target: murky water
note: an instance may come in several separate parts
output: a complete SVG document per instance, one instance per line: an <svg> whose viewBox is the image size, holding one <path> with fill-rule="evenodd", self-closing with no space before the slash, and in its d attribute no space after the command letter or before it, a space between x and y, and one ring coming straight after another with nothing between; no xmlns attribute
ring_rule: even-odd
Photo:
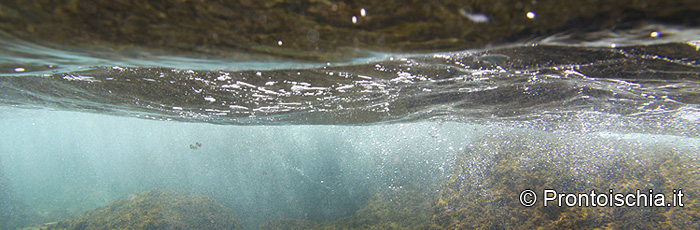
<svg viewBox="0 0 700 230"><path fill-rule="evenodd" d="M259 54L242 53L240 57L200 58L174 56L146 50L116 51L50 44L22 39L8 33L0 35L0 226L2 230L60 221L46 226L68 229L94 225L67 221L87 211L110 205L114 218L111 227L131 226L119 207L126 202L138 208L157 192L143 193L155 188L205 195L233 212L238 226L246 229L365 228L430 228L434 229L534 227L689 228L698 227L698 164L700 157L700 31L697 27L646 23L624 29L593 31L568 31L502 45L449 52L415 53L364 52L372 55L327 62L279 60ZM518 191L552 189L563 192L656 190L661 193L685 189L686 207L609 209L525 208L517 203ZM542 225L531 225L528 219L542 220ZM216 215L203 214L213 224ZM571 218L573 225L560 220Z"/></svg>

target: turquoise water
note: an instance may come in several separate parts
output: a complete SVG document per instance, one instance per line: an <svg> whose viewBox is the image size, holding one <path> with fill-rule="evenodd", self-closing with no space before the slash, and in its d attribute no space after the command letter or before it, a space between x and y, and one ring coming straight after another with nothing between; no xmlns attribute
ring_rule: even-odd
<svg viewBox="0 0 700 230"><path fill-rule="evenodd" d="M112 53L104 51L81 50L27 42L4 35L0 42L0 179L4 205L0 210L9 229L57 221L156 188L193 192L210 197L235 211L244 228L253 229L269 221L284 218L329 221L352 215L375 194L386 190L417 189L428 195L437 192L454 169L456 156L466 151L466 147L487 133L542 132L551 135L578 135L582 138L606 138L612 142L638 141L668 145L696 159L700 150L700 55L697 29L652 25L623 32L590 34L599 39L581 40L565 34L486 49L430 54L378 54L374 57L338 63L272 62L243 59L224 60L177 58L146 53ZM649 30L665 34L660 39L649 35Z"/></svg>
<svg viewBox="0 0 700 230"><path fill-rule="evenodd" d="M5 110L0 126L3 131L0 141L5 176L10 179L16 198L23 200L32 210L44 215L37 218L46 222L79 214L86 210L104 206L115 200L150 190L154 187L194 192L209 196L234 209L250 228L281 217L307 218L322 221L335 219L352 213L372 195L383 188L409 186L437 187L442 181L450 167L451 154L467 144L470 137L480 130L475 126L451 122L446 123L424 122L404 124L368 126L232 126L155 121L72 112L37 110ZM189 148L196 143L202 144L196 149Z"/></svg>

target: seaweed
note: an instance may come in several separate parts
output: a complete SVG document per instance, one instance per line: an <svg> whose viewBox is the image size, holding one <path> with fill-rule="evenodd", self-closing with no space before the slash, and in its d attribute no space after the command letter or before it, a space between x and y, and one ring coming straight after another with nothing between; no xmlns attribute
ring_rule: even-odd
<svg viewBox="0 0 700 230"><path fill-rule="evenodd" d="M127 199L115 201L108 206L86 212L81 216L60 221L56 223L45 224L44 229L174 229L241 229L232 210L217 203L208 197L166 190L154 189L139 195L131 194Z"/></svg>

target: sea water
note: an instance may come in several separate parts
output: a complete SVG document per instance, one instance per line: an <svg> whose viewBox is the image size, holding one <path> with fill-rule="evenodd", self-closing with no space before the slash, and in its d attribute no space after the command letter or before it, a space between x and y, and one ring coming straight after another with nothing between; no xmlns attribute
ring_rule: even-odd
<svg viewBox="0 0 700 230"><path fill-rule="evenodd" d="M86 210L104 206L115 200L156 188L163 188L190 191L209 196L234 209L248 226L254 227L267 221L284 217L305 218L322 221L335 219L351 214L365 202L369 196L384 188L398 188L404 186L436 186L441 183L450 167L451 153L459 151L480 128L468 124L424 122L405 124L366 126L224 126L220 125L157 121L74 112L37 110L17 111L4 111L2 142L4 176L10 179L15 198L23 200L27 205L43 214L46 222L79 214Z"/></svg>
<svg viewBox="0 0 700 230"><path fill-rule="evenodd" d="M411 190L425 198L417 205L432 213L422 221L438 225L456 227L438 217L451 215L450 204L469 206L447 198L456 181L470 181L464 188L489 181L490 174L502 174L503 161L535 173L540 166L553 173L563 167L576 180L594 184L600 169L615 159L666 151L690 160L688 166L697 165L700 149L700 55L697 29L656 26L654 31L668 35L654 40L642 29L628 31L630 35L603 36L595 41L573 41L565 35L499 47L444 53L422 54L378 53L375 57L338 63L250 62L156 56L107 56L92 51L50 48L4 35L0 71L0 203L0 220L9 228L34 226L76 216L119 200L129 200L153 188L183 191L206 196L233 210L244 229L255 229L268 222L288 218L322 223L350 217L374 204L378 193ZM692 181L698 173L697 168L686 168L685 177ZM495 180L479 188L492 188L484 194L493 194ZM486 199L484 206L508 203ZM390 225L397 220L376 218ZM686 211L698 210L692 204Z"/></svg>

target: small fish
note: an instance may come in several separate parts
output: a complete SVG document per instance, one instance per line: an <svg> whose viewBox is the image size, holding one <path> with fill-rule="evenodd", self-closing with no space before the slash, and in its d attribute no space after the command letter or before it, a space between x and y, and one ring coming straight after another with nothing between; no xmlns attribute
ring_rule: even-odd
<svg viewBox="0 0 700 230"><path fill-rule="evenodd" d="M461 15L471 20L472 22L477 23L485 23L489 22L488 16L484 15L486 14L474 13L472 13L468 12L464 7L459 10L460 15Z"/></svg>

